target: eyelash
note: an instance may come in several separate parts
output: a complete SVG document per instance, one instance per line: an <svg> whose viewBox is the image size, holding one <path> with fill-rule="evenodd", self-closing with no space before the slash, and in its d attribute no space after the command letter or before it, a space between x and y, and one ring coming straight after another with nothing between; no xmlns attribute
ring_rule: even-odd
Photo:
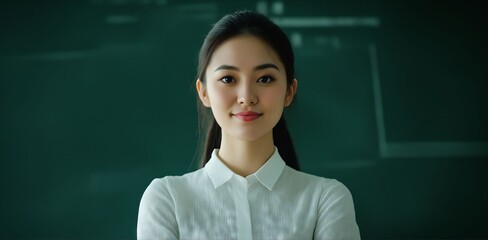
<svg viewBox="0 0 488 240"><path fill-rule="evenodd" d="M261 83L268 84L274 81L275 79L273 77L265 75L266 76L259 77L257 81L257 82ZM230 84L235 82L236 81L235 78L234 78L230 76L225 76L219 79L219 81L223 82L225 84ZM262 79L268 79L268 81L263 82ZM230 80L230 82L228 81L226 80Z"/></svg>
<svg viewBox="0 0 488 240"><path fill-rule="evenodd" d="M225 76L221 78L218 80L224 83L227 84L229 84L235 82L235 79L233 77L229 76ZM224 79L230 79L231 81L232 82L228 82Z"/></svg>
<svg viewBox="0 0 488 240"><path fill-rule="evenodd" d="M259 78L258 81L258 82L268 84L266 83L270 83L274 81L275 79L273 77L269 76L263 76ZM266 82L262 82L261 79L264 79L265 78L270 79Z"/></svg>

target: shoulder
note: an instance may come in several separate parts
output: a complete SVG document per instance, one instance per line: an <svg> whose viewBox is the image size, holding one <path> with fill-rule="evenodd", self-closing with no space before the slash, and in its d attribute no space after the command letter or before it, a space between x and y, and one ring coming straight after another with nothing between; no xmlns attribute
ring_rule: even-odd
<svg viewBox="0 0 488 240"><path fill-rule="evenodd" d="M286 166L283 173L283 177L294 181L302 182L307 184L311 184L319 186L324 189L329 188L345 188L347 189L344 184L335 179L318 176L296 170L290 167Z"/></svg>
<svg viewBox="0 0 488 240"><path fill-rule="evenodd" d="M205 172L204 172L203 168L180 176L175 175L171 175L159 178L153 179L145 191L159 191L166 190L177 189L185 185L191 184L199 181L206 176Z"/></svg>
<svg viewBox="0 0 488 240"><path fill-rule="evenodd" d="M327 196L331 197L350 196L351 194L348 188L344 184L339 181L335 179L318 176L296 170L286 166L284 171L283 178L288 182L301 187L308 188L312 188L316 192L320 192L322 197Z"/></svg>
<svg viewBox="0 0 488 240"><path fill-rule="evenodd" d="M167 176L160 178L154 178L146 189L143 196L151 199L172 196L175 192L179 192L183 191L188 190L188 187L194 187L196 183L201 182L202 178L206 177L206 175L203 170L204 169L200 169L180 176Z"/></svg>

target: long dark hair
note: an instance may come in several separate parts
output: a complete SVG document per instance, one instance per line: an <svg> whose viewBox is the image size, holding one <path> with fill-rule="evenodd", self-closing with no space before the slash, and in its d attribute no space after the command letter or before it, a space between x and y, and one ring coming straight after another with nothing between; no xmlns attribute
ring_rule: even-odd
<svg viewBox="0 0 488 240"><path fill-rule="evenodd" d="M205 72L213 53L217 47L225 41L236 36L246 34L252 35L260 38L273 48L280 58L286 70L286 79L288 88L292 85L295 77L294 62L294 54L290 43L286 35L281 28L276 25L265 16L256 12L246 11L240 11L227 15L218 21L208 33L200 50L199 55L198 69L197 77L205 84L206 79ZM203 147L200 143L200 167L203 167L209 160L214 149L220 148L221 140L221 129L208 108L204 107L200 100L197 100L198 104L200 125L200 138L199 143L204 142ZM298 162L288 129L287 129L283 115L273 129L273 137L274 143L286 164L294 169L299 170Z"/></svg>

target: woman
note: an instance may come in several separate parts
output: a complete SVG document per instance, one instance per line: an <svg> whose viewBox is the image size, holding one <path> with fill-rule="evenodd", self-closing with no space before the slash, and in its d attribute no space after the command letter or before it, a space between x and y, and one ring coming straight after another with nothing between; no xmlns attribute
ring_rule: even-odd
<svg viewBox="0 0 488 240"><path fill-rule="evenodd" d="M263 15L247 11L241 11L224 17L216 23L207 36L200 51L196 89L204 110L211 110L211 114L204 117L209 125L202 160L202 168L182 176L170 176L153 180L144 193L140 205L137 232L139 239L353 239L360 239L351 195L347 188L338 181L299 172L295 152L282 115L284 107L290 105L297 90L297 81L294 76L294 58L290 42L282 30Z"/></svg>

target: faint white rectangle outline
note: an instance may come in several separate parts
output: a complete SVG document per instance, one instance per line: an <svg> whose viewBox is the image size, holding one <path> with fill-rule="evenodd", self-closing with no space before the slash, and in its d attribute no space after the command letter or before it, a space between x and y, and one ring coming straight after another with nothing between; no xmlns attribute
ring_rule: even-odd
<svg viewBox="0 0 488 240"><path fill-rule="evenodd" d="M369 52L371 65L371 69L375 111L378 138L379 154L380 158L411 157L475 157L488 156L488 142L484 141L472 141L468 142L452 141L429 141L407 142L388 142L387 140L385 127L382 95L376 45L373 43L369 43Z"/></svg>
<svg viewBox="0 0 488 240"><path fill-rule="evenodd" d="M380 20L376 17L364 16L366 17L329 17L317 16L315 17L272 17L271 20L281 27L290 27L305 28L328 27L368 27L377 28L380 24Z"/></svg>

